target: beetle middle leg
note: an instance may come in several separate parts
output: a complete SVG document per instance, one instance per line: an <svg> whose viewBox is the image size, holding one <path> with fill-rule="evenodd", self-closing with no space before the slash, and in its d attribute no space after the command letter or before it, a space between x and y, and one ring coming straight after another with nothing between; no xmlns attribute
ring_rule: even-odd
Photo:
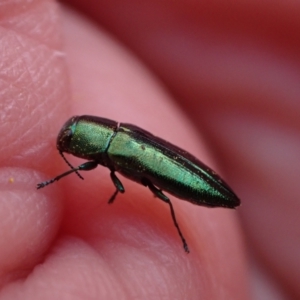
<svg viewBox="0 0 300 300"><path fill-rule="evenodd" d="M171 202L169 198L165 195L163 193L160 189L156 188L152 183L152 182L147 179L143 179L142 181L143 185L148 186L152 193L157 197L163 201L169 204L170 209L172 218L174 224L183 243L184 250L188 253L190 252L188 246L184 237L180 229L176 219L175 214L172 203Z"/></svg>
<svg viewBox="0 0 300 300"><path fill-rule="evenodd" d="M125 190L122 183L121 182L115 174L115 172L113 171L111 171L110 176L112 180L114 185L116 188L116 190L110 198L108 202L110 204L112 204L116 197L119 192L124 194Z"/></svg>

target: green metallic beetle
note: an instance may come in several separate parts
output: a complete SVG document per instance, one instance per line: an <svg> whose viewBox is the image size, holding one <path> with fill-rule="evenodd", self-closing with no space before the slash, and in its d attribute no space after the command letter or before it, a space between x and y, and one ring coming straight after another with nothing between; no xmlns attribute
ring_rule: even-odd
<svg viewBox="0 0 300 300"><path fill-rule="evenodd" d="M122 123L119 124L115 121L99 117L87 116L74 116L65 123L58 135L57 142L57 148L64 159L72 169L48 181L43 182L37 185L38 189L46 186L74 172L82 179L78 171L86 171L94 169L99 165L107 167L111 171L110 175L116 190L107 202L112 203L119 192L124 193L125 189L114 172L119 172L124 176L149 188L154 195L169 205L173 221L181 238L185 251L189 252L188 246L177 222L171 200L162 192L165 191L179 198L195 204L210 207L236 208L241 202L228 185L212 170L189 153L154 135L134 125ZM89 161L84 163L75 168L65 159L63 152L66 152Z"/></svg>

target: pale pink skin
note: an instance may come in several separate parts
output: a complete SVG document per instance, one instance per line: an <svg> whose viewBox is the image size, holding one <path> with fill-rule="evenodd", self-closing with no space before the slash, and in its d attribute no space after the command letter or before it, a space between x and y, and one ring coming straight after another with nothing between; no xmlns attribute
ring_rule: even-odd
<svg viewBox="0 0 300 300"><path fill-rule="evenodd" d="M11 1L1 4L1 52L0 111L1 128L0 215L0 253L1 299L279 299L300 297L299 275L300 265L300 200L299 127L300 100L299 52L300 4L283 1L253 1L229 4L225 1L126 1L77 1L76 6L90 15L103 26L97 26L51 1ZM69 116L91 114L135 124L187 150L219 172L241 198L242 206L235 210L202 208L170 196L181 228L191 251L190 255L185 253L171 218L168 206L152 196L149 190L119 176L127 192L118 196L113 205L106 204L114 189L107 169L100 167L91 172L83 172L84 182L74 174L44 189L36 190L36 184L69 169L55 149L56 135ZM83 161L69 156L75 166Z"/></svg>

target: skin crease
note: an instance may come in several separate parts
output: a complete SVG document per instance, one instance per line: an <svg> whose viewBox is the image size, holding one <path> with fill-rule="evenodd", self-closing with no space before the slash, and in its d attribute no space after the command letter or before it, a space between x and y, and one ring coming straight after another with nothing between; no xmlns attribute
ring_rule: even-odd
<svg viewBox="0 0 300 300"><path fill-rule="evenodd" d="M298 157L299 91L298 56L299 6L277 1L270 8L268 3L234 4L229 8L220 3L212 5L203 2L201 7L191 2L165 2L164 7L153 1L140 5L133 0L126 10L118 1L91 2L68 2L99 21L106 28L93 26L68 10L59 11L55 3L48 1L33 1L25 5L12 1L2 6L1 31L1 92L0 111L2 131L10 133L1 136L0 209L1 235L0 260L2 299L251 299L249 285L255 299L282 299L299 297L298 275L299 265L299 209L297 176L300 171L296 163ZM153 197L148 190L119 176L127 191L110 207L106 201L114 190L107 170L100 167L93 172L83 173L84 182L73 175L42 190L35 190L35 184L65 171L67 167L55 149L56 135L63 123L73 114L92 114L135 124L186 149L221 173L241 198L242 206L236 211L198 207L170 196L180 225L192 253L184 253L166 205ZM260 283L253 286L253 278L261 278ZM69 158L75 166L80 160ZM246 260L250 255L251 261L247 267ZM239 212L242 226L237 218Z"/></svg>

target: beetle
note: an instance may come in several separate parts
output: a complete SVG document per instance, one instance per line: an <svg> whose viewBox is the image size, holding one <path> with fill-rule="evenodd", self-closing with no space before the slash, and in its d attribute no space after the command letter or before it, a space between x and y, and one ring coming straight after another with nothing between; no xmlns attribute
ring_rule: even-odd
<svg viewBox="0 0 300 300"><path fill-rule="evenodd" d="M149 188L155 196L169 205L173 222L183 243L184 250L188 253L189 249L186 241L179 227L171 201L162 191L166 191L176 197L194 204L209 207L215 207L234 208L240 204L240 200L226 183L211 169L188 152L132 124L122 123L96 116L82 115L84 116L73 116L64 124L57 137L57 149L71 169L59 175L52 179L38 184L37 189L42 188L74 172L83 180L79 172L93 170L99 165L106 167L110 170L110 177L116 189L107 203L113 203L118 193L125 193L123 185L115 173L118 172L128 178ZM63 153L68 153L88 161L78 166L74 167L68 162Z"/></svg>

